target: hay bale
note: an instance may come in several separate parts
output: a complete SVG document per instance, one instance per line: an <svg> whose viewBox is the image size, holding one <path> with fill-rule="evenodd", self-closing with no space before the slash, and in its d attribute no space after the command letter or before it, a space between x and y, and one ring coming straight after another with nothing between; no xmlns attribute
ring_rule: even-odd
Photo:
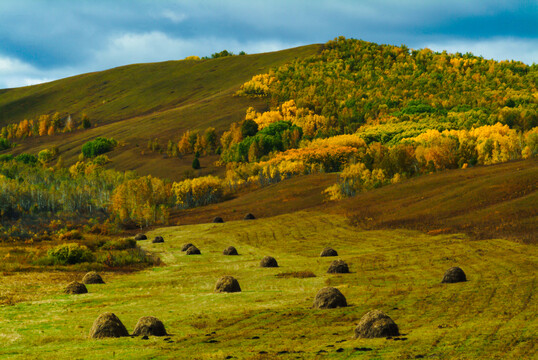
<svg viewBox="0 0 538 360"><path fill-rule="evenodd" d="M63 292L67 294L81 294L88 293L88 291L85 285L76 281L74 281L70 283L64 288Z"/></svg>
<svg viewBox="0 0 538 360"><path fill-rule="evenodd" d="M347 307L347 302L345 296L336 288L332 287L324 287L317 293L312 308L328 308Z"/></svg>
<svg viewBox="0 0 538 360"><path fill-rule="evenodd" d="M186 255L200 255L201 253L201 252L196 246L192 245L186 251Z"/></svg>
<svg viewBox="0 0 538 360"><path fill-rule="evenodd" d="M182 244L181 251L183 251L184 252L188 250L189 247L194 246L192 243L187 243L183 245Z"/></svg>
<svg viewBox="0 0 538 360"><path fill-rule="evenodd" d="M350 272L347 264L342 260L336 260L332 262L328 269L327 273L348 273Z"/></svg>
<svg viewBox="0 0 538 360"><path fill-rule="evenodd" d="M133 332L133 336L166 336L167 334L164 325L158 318L151 316L146 316L140 318L137 323Z"/></svg>
<svg viewBox="0 0 538 360"><path fill-rule="evenodd" d="M373 338L393 336L399 336L399 331L398 327L390 317L381 311L377 310L372 310L362 317L354 331L354 338Z"/></svg>
<svg viewBox="0 0 538 360"><path fill-rule="evenodd" d="M238 253L235 247L231 246L230 246L223 250L223 255L238 255Z"/></svg>
<svg viewBox="0 0 538 360"><path fill-rule="evenodd" d="M337 251L329 247L327 247L321 252L320 257L325 257L338 256L338 255Z"/></svg>
<svg viewBox="0 0 538 360"><path fill-rule="evenodd" d="M265 256L261 261L260 266L263 267L278 267L278 263L277 263L276 259L270 256Z"/></svg>
<svg viewBox="0 0 538 360"><path fill-rule="evenodd" d="M143 240L147 240L147 236L144 234L138 233L140 234L136 234L134 238L137 241Z"/></svg>
<svg viewBox="0 0 538 360"><path fill-rule="evenodd" d="M451 267L446 271L442 280L442 283L454 283L463 282L467 281L466 276L463 270L459 267Z"/></svg>
<svg viewBox="0 0 538 360"><path fill-rule="evenodd" d="M102 278L97 272L93 271L86 273L82 280L82 283L85 284L103 284L105 283Z"/></svg>
<svg viewBox="0 0 538 360"><path fill-rule="evenodd" d="M223 219L220 217L218 216L214 218L212 222L215 223L224 223Z"/></svg>
<svg viewBox="0 0 538 360"><path fill-rule="evenodd" d="M241 292L241 289L239 284L237 280L231 276L222 276L217 282L215 288L215 292Z"/></svg>
<svg viewBox="0 0 538 360"><path fill-rule="evenodd" d="M129 336L128 332L125 327L120 320L115 314L107 312L100 315L94 322L90 330L89 337L94 338L119 337Z"/></svg>
<svg viewBox="0 0 538 360"><path fill-rule="evenodd" d="M243 219L244 220L254 220L255 218L255 216L251 213L249 213L245 215Z"/></svg>
<svg viewBox="0 0 538 360"><path fill-rule="evenodd" d="M152 241L152 243L163 243L164 241L163 237L161 236L156 236Z"/></svg>

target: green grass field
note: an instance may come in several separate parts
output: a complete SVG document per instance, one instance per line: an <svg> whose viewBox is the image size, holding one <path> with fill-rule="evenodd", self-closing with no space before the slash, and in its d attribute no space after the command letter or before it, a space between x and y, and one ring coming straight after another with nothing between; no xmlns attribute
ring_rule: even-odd
<svg viewBox="0 0 538 360"><path fill-rule="evenodd" d="M201 359L263 359L282 358L395 359L424 357L442 359L532 359L536 357L538 329L536 291L536 273L538 258L536 247L499 239L473 241L463 234L428 235L411 230L385 230L359 231L340 216L314 212L299 212L251 221L233 221L222 224L203 224L155 229L148 236L163 235L165 244L151 244L149 240L140 242L143 247L159 254L166 265L131 274L104 274L106 285L89 285L89 295L61 295L61 288L72 278L81 278L83 274L61 273L39 274L5 273L0 284L1 293L16 288L26 301L0 306L0 357L11 359L91 359L114 358L163 359L178 358ZM139 317L153 315L163 320L171 340L156 337L95 340L87 339L89 330L97 315L107 311L115 312L131 333ZM406 340L352 340L353 328L362 315L372 309L380 309L393 318ZM349 307L329 310L315 310L310 308L317 291L327 285L338 287L348 300ZM329 275L325 271L334 258L319 258L319 252L327 245L333 246L350 266L351 274ZM237 277L243 292L231 294L214 293L213 288L221 274ZM467 273L468 283L440 284L445 269L458 265ZM201 249L202 256L186 256L180 250L181 244L191 241ZM272 255L279 261L280 268L259 268L259 262L264 255ZM284 278L277 274L311 270L317 277L303 278ZM222 250L232 244L238 249L240 256L222 256Z"/></svg>

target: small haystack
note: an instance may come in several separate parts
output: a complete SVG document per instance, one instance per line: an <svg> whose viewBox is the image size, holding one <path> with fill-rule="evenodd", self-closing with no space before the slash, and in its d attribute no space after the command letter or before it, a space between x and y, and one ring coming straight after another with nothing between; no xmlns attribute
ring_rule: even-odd
<svg viewBox="0 0 538 360"><path fill-rule="evenodd" d="M163 243L164 241L163 237L161 236L156 236L152 241L152 243Z"/></svg>
<svg viewBox="0 0 538 360"><path fill-rule="evenodd" d="M128 332L125 327L120 320L115 314L111 313L103 313L95 320L90 330L89 337L94 338L118 337L129 336Z"/></svg>
<svg viewBox="0 0 538 360"><path fill-rule="evenodd" d="M231 276L222 276L217 282L215 288L215 292L241 292L241 289L239 284L237 280Z"/></svg>
<svg viewBox="0 0 538 360"><path fill-rule="evenodd" d="M454 283L463 282L467 281L466 276L466 275L463 270L459 267L451 267L446 271L442 280L442 283Z"/></svg>
<svg viewBox="0 0 538 360"><path fill-rule="evenodd" d="M350 272L347 264L342 260L336 260L332 262L328 269L327 273L348 273Z"/></svg>
<svg viewBox="0 0 538 360"><path fill-rule="evenodd" d="M399 331L398 327L390 317L381 311L377 310L374 310L369 312L362 317L354 331L354 338L373 338L393 336L399 336Z"/></svg>
<svg viewBox="0 0 538 360"><path fill-rule="evenodd" d="M133 336L166 336L167 334L164 325L158 318L151 316L146 316L140 318L137 323L133 332Z"/></svg>
<svg viewBox="0 0 538 360"><path fill-rule="evenodd" d="M192 245L186 250L186 255L200 255L201 253L201 252L196 246Z"/></svg>
<svg viewBox="0 0 538 360"><path fill-rule="evenodd" d="M82 283L85 284L103 284L105 283L102 278L97 272L93 271L86 273L82 280Z"/></svg>
<svg viewBox="0 0 538 360"><path fill-rule="evenodd" d="M181 251L183 251L184 252L188 250L188 248L192 247L190 246L195 246L191 243L187 243L183 245L182 244Z"/></svg>
<svg viewBox="0 0 538 360"><path fill-rule="evenodd" d="M318 292L316 296L313 304L313 308L328 308L347 307L347 302L345 296L336 288L332 287L325 287Z"/></svg>
<svg viewBox="0 0 538 360"><path fill-rule="evenodd" d="M329 247L327 247L321 252L320 257L325 257L338 256L338 255L337 251Z"/></svg>
<svg viewBox="0 0 538 360"><path fill-rule="evenodd" d="M220 217L218 216L214 218L212 222L215 223L224 223L223 219Z"/></svg>
<svg viewBox="0 0 538 360"><path fill-rule="evenodd" d="M278 267L278 263L277 263L276 259L270 256L265 256L261 261L260 266L263 267Z"/></svg>
<svg viewBox="0 0 538 360"><path fill-rule="evenodd" d="M67 294L83 294L88 293L88 291L85 285L76 281L74 281L70 283L64 288L63 292Z"/></svg>
<svg viewBox="0 0 538 360"><path fill-rule="evenodd" d="M244 220L254 220L255 218L255 216L251 213L249 213L245 215L243 219Z"/></svg>
<svg viewBox="0 0 538 360"><path fill-rule="evenodd" d="M238 253L235 247L231 246L230 246L223 250L223 255L238 255Z"/></svg>
<svg viewBox="0 0 538 360"><path fill-rule="evenodd" d="M140 234L136 234L134 238L137 241L143 240L147 240L147 236L144 234L138 233Z"/></svg>

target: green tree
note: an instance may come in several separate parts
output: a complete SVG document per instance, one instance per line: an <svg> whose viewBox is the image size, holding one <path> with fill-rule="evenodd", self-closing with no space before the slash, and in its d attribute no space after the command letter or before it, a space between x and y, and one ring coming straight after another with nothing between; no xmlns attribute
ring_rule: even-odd
<svg viewBox="0 0 538 360"><path fill-rule="evenodd" d="M199 157L195 157L193 160L192 164L192 168L195 169L200 169L201 165L200 167L200 162L198 158Z"/></svg>
<svg viewBox="0 0 538 360"><path fill-rule="evenodd" d="M254 120L248 119L243 122L241 126L241 131L243 138L249 137L250 136L254 136L258 131L258 125Z"/></svg>

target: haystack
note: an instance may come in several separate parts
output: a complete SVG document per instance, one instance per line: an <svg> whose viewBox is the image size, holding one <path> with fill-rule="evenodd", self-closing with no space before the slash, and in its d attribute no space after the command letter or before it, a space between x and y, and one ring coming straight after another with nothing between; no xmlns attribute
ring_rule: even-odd
<svg viewBox="0 0 538 360"><path fill-rule="evenodd" d="M241 289L239 284L237 280L231 276L222 276L217 282L215 288L215 292L241 292Z"/></svg>
<svg viewBox="0 0 538 360"><path fill-rule="evenodd" d="M201 252L196 246L192 245L186 251L186 255L200 255L201 253Z"/></svg>
<svg viewBox="0 0 538 360"><path fill-rule="evenodd" d="M161 236L156 236L152 241L152 243L163 243L164 241L163 237Z"/></svg>
<svg viewBox="0 0 538 360"><path fill-rule="evenodd" d="M337 251L329 247L327 247L321 252L320 257L325 257L338 256L338 255Z"/></svg>
<svg viewBox="0 0 538 360"><path fill-rule="evenodd" d="M446 271L442 280L442 283L452 283L463 282L467 281L466 276L463 270L459 267L451 267Z"/></svg>
<svg viewBox="0 0 538 360"><path fill-rule="evenodd" d="M85 285L76 281L74 281L70 283L65 287L63 292L67 294L81 294L88 293L88 291Z"/></svg>
<svg viewBox="0 0 538 360"><path fill-rule="evenodd" d="M251 213L249 213L245 215L243 219L244 220L254 220L255 218L255 216Z"/></svg>
<svg viewBox="0 0 538 360"><path fill-rule="evenodd" d="M183 245L182 244L181 251L183 251L183 252L188 250L189 246L190 247L194 245L191 243L187 243Z"/></svg>
<svg viewBox="0 0 538 360"><path fill-rule="evenodd" d="M347 302L345 296L336 288L332 287L325 287L320 290L317 294L313 304L313 308L328 308L347 307Z"/></svg>
<svg viewBox="0 0 538 360"><path fill-rule="evenodd" d="M215 223L224 223L223 219L220 217L218 216L214 218L212 222Z"/></svg>
<svg viewBox="0 0 538 360"><path fill-rule="evenodd" d="M133 332L133 336L166 336L167 334L164 325L158 318L151 316L146 316L140 318L137 323Z"/></svg>
<svg viewBox="0 0 538 360"><path fill-rule="evenodd" d="M263 267L278 267L278 263L277 263L276 259L270 256L265 256L261 261L260 266Z"/></svg>
<svg viewBox="0 0 538 360"><path fill-rule="evenodd" d="M327 273L349 273L349 269L347 264L342 260L336 260L332 262L328 269Z"/></svg>
<svg viewBox="0 0 538 360"><path fill-rule="evenodd" d="M399 336L399 331L398 327L390 317L381 311L377 310L372 310L362 317L354 331L354 338L372 338L394 336Z"/></svg>
<svg viewBox="0 0 538 360"><path fill-rule="evenodd" d="M82 280L82 283L85 284L103 284L105 283L102 278L97 272L93 271L86 273Z"/></svg>
<svg viewBox="0 0 538 360"><path fill-rule="evenodd" d="M103 313L95 320L93 324L89 334L90 338L95 338L118 337L129 336L128 332L125 327L120 320L115 314L111 313Z"/></svg>
<svg viewBox="0 0 538 360"><path fill-rule="evenodd" d="M231 246L230 246L223 250L223 255L238 255L238 253L235 247Z"/></svg>
<svg viewBox="0 0 538 360"><path fill-rule="evenodd" d="M137 241L143 240L147 240L147 236L144 234L138 233L140 234L136 234L134 238Z"/></svg>

